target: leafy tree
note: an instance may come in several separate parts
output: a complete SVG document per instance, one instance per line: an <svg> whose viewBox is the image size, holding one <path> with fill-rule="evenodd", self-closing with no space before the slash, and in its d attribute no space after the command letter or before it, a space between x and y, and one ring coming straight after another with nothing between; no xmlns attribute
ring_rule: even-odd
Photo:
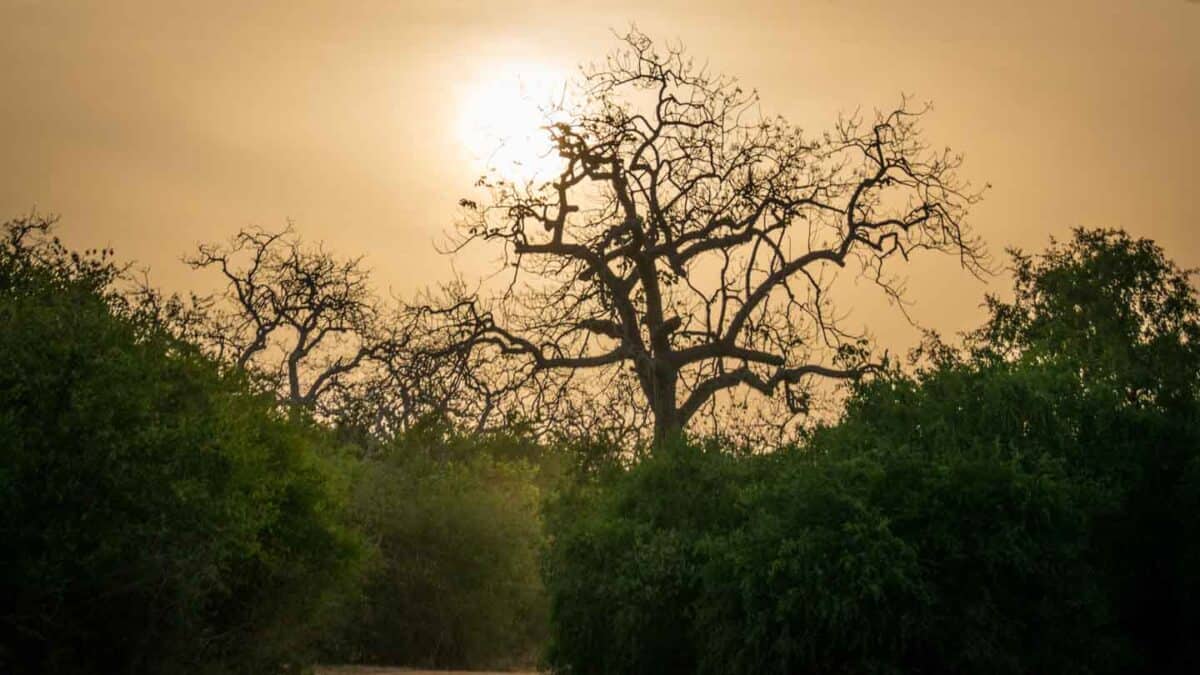
<svg viewBox="0 0 1200 675"><path fill-rule="evenodd" d="M1190 637L1200 626L1200 592L1193 566L1199 555L1196 482L1200 442L1200 300L1191 281L1194 271L1179 268L1152 240L1133 237L1120 230L1077 230L1067 242L1052 242L1051 248L1036 256L1013 251L1015 293L1011 303L990 298L991 320L968 341L980 357L1041 364L1071 373L1090 398L1109 400L1112 410L1103 420L1093 420L1093 435L1079 442L1078 469L1111 483L1119 506L1097 532L1116 580L1116 598L1123 628L1134 640L1144 668L1152 672L1192 672L1200 665Z"/></svg>
<svg viewBox="0 0 1200 675"><path fill-rule="evenodd" d="M927 443L931 436L953 442L992 437L1017 457L1042 455L1064 463L1073 482L1094 485L1097 501L1089 513L1090 551L1118 637L1128 659L1123 667L1144 672L1192 672L1200 662L1188 638L1200 624L1196 603L1200 595L1191 566L1197 558L1196 467L1200 465L1200 398L1197 338L1200 333L1200 305L1188 271L1177 267L1154 242L1113 230L1076 230L1070 239L1036 255L1013 251L1014 291L1011 302L989 297L990 320L967 336L965 352L934 342L925 349L930 358L915 376L892 376L866 386L852 401L846 417L860 428L862 445L887 437L902 445Z"/></svg>
<svg viewBox="0 0 1200 675"><path fill-rule="evenodd" d="M1075 230L1069 242L1055 243L1037 257L1013 250L1014 298L1010 303L989 295L990 321L969 338L979 355L997 358L1022 358L1038 362L1057 362L1073 367L1090 387L1107 387L1131 404L1150 402L1161 405L1194 400L1200 385L1200 305L1190 279L1194 271L1181 269L1151 240L1133 238L1121 230Z"/></svg>
<svg viewBox="0 0 1200 675"><path fill-rule="evenodd" d="M218 366L134 312L111 286L121 273L105 253L77 255L47 237L51 222L37 216L6 224L0 251L0 530L5 544L0 549L0 670L15 673L266 672L303 661L333 592L351 577L357 555L355 539L340 523L339 473L327 458L326 436L301 419L282 416L272 398L253 394L241 377L220 374Z"/></svg>
<svg viewBox="0 0 1200 675"><path fill-rule="evenodd" d="M543 183L483 179L491 194L486 204L464 199L463 246L476 239L499 247L513 280L507 292L488 300L465 299L458 314L461 344L523 358L531 378L588 371L611 391L637 390L637 407L649 410L655 438L661 439L686 427L703 409L716 420L720 399L754 393L786 402L792 415L805 411L812 378L854 378L874 368L862 336L842 325L832 305L836 273L846 267L876 283L890 297L901 296L890 269L921 249L955 254L969 270L980 271L984 252L966 222L967 209L979 197L956 175L961 159L948 151L930 151L917 126L923 111L907 106L869 118L845 117L828 133L811 136L781 119L761 116L757 94L692 62L680 49L661 50L636 31L625 37L624 50L585 72L578 107L559 106L547 111L548 131L562 163L561 174Z"/></svg>

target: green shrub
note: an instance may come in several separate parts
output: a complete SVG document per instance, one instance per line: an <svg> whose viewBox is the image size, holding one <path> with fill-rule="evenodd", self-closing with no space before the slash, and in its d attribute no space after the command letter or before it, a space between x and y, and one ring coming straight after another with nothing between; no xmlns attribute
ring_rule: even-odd
<svg viewBox="0 0 1200 675"><path fill-rule="evenodd" d="M1021 412L1001 411L1002 399L958 397L954 423L944 424L943 398L930 385L930 395L897 402L892 412L909 420L902 435L888 435L881 426L885 402L858 401L851 411L870 408L874 414L850 414L838 427L818 435L803 452L811 456L811 465L784 472L759 514L801 513L785 521L821 533L837 527L835 547L818 555L836 554L826 565L803 555L791 567L824 569L824 576L777 581L809 592L793 604L831 608L814 616L800 611L778 617L787 635L808 634L807 653L821 655L815 668L805 659L803 672L971 672L975 673L1102 672L1114 666L1124 646L1113 625L1111 604L1092 539L1096 519L1109 511L1110 492L1091 478L1072 473L1067 463L1025 432L1040 413L1028 402L1040 388L1020 395L1022 377L1012 386L990 382L1026 404ZM974 426L971 419L975 416L1013 419L1012 425ZM882 385L873 391L889 397L897 390ZM781 559L757 561L767 568L784 564ZM815 508L821 504L844 505L840 510ZM1005 379L1006 375L991 373L981 379ZM758 538L772 542L770 529ZM786 541L783 529L773 533Z"/></svg>
<svg viewBox="0 0 1200 675"><path fill-rule="evenodd" d="M576 673L1088 672L1087 665L1110 650L1104 646L1105 606L1094 590L1093 569L1086 558L1088 491L1073 484L1054 461L1025 463L984 447L974 452L899 451L846 456L813 448L739 459L716 450L683 447L660 451L627 474L562 495L551 507L547 584L552 600L551 665L558 671Z"/></svg>
<svg viewBox="0 0 1200 675"><path fill-rule="evenodd" d="M356 662L446 668L496 668L534 664L545 633L546 609L538 567L542 538L539 511L542 474L533 462L540 454L532 444L510 436L460 436L436 425L403 435L361 464L353 492L352 515L359 528L370 538L375 554L360 600L348 608L344 628L330 647L332 657Z"/></svg>
<svg viewBox="0 0 1200 675"><path fill-rule="evenodd" d="M608 471L573 485L558 493L547 505L548 548L544 564L547 589L551 599L551 640L548 654L550 665L560 671L576 673L691 673L699 666L690 616L699 591L701 558L697 545L711 533L725 530L733 523L736 492L744 465L712 446L698 448L680 444L663 448L627 472Z"/></svg>
<svg viewBox="0 0 1200 675"><path fill-rule="evenodd" d="M0 252L0 549L0 671L11 673L265 672L302 662L331 595L352 573L358 545L339 522L342 505L335 468L319 454L324 436L306 422L282 417L271 400L252 394L239 379L225 376L193 350L130 318L107 288L115 269L95 257L73 256L55 243L37 239L43 230L9 225Z"/></svg>

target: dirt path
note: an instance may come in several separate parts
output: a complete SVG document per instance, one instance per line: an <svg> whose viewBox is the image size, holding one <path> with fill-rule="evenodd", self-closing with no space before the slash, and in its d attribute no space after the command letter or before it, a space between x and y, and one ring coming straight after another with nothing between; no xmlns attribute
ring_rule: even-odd
<svg viewBox="0 0 1200 675"><path fill-rule="evenodd" d="M317 675L538 675L531 670L513 671L506 673L490 670L414 670L407 668L374 668L363 665L340 665L340 667L327 667L317 668Z"/></svg>

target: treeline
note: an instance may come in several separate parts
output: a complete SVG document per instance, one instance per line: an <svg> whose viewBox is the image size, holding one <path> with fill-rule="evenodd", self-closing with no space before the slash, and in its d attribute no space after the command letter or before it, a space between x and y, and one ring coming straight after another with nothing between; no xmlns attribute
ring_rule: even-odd
<svg viewBox="0 0 1200 675"><path fill-rule="evenodd" d="M0 599L0 673L293 673L319 661L470 667L524 665L535 662L546 631L546 605L536 562L542 539L538 505L558 470L546 451L515 433L461 433L433 416L386 437L349 424L317 421L320 411L290 402L263 372L212 354L212 341L199 337L198 306L128 286L127 268L115 263L109 251L72 252L51 235L51 220L35 217L6 223L0 243Z"/></svg>
<svg viewBox="0 0 1200 675"><path fill-rule="evenodd" d="M1110 231L1083 231L1035 256L1014 252L1012 297L989 297L986 323L952 343L930 334L908 365L894 364L852 385L841 417L780 448L751 447L719 438L679 438L636 450L492 412L485 403L437 407L437 385L409 417L384 418L379 403L396 374L461 372L472 365L419 362L424 371L379 368L380 380L340 377L338 353L293 372L253 340L261 323L194 321L202 306L120 289L123 272L107 252L73 253L51 238L47 220L9 222L0 253L0 671L19 673L258 673L301 670L318 661L459 667L545 666L563 673L1190 673L1200 669L1193 638L1200 624L1200 306L1188 275L1151 242ZM407 342L381 339L365 352L357 341L340 354L383 365ZM242 351L217 352L213 334L246 337ZM305 391L331 367L333 382L305 404ZM235 332L187 331L197 325L233 327Z"/></svg>

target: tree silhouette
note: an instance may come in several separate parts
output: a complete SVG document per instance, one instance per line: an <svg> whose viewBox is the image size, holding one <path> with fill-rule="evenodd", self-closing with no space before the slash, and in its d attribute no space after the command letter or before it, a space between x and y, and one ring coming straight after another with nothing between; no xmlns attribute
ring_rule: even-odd
<svg viewBox="0 0 1200 675"><path fill-rule="evenodd" d="M196 269L218 270L225 286L213 296L165 297L145 280L133 293L137 312L169 327L175 335L199 345L220 362L253 375L285 403L310 410L324 420L384 439L433 417L478 432L505 424L509 390L504 379L467 351L446 348L440 341L445 336L428 325L427 303L384 302L371 286L369 272L359 258L340 258L319 244L305 244L291 227L276 231L252 228L240 229L228 242L203 244L184 261Z"/></svg>
<svg viewBox="0 0 1200 675"><path fill-rule="evenodd" d="M359 367L370 357L385 350L385 340L377 331L379 308L368 283L368 275L358 259L340 260L319 247L305 247L290 227L276 233L251 227L237 232L227 244L203 244L184 261L196 269L216 268L226 281L225 296L229 301L211 312L207 338L218 358L242 370L256 365L289 403L312 408L347 375Z"/></svg>
<svg viewBox="0 0 1200 675"><path fill-rule="evenodd" d="M631 374L652 416L657 439L681 429L722 393L751 392L769 397L780 393L792 414L805 411L813 378L854 379L876 367L863 334L843 328L831 302L836 273L846 267L876 283L890 297L901 300L902 290L886 265L923 248L956 254L970 271L982 270L985 253L965 223L966 209L980 197L955 175L962 159L949 151L930 151L916 125L923 111L906 105L866 120L858 114L841 119L832 131L813 138L783 120L760 114L757 94L692 62L680 48L660 49L636 30L623 37L622 47L602 64L583 69L579 101L547 109L548 129L562 163L561 174L545 182L513 182L486 176L487 201L461 200L464 214L456 249L478 240L500 244L512 282L498 296L465 296L453 312L460 346L525 358L531 374L591 371L610 383Z"/></svg>

